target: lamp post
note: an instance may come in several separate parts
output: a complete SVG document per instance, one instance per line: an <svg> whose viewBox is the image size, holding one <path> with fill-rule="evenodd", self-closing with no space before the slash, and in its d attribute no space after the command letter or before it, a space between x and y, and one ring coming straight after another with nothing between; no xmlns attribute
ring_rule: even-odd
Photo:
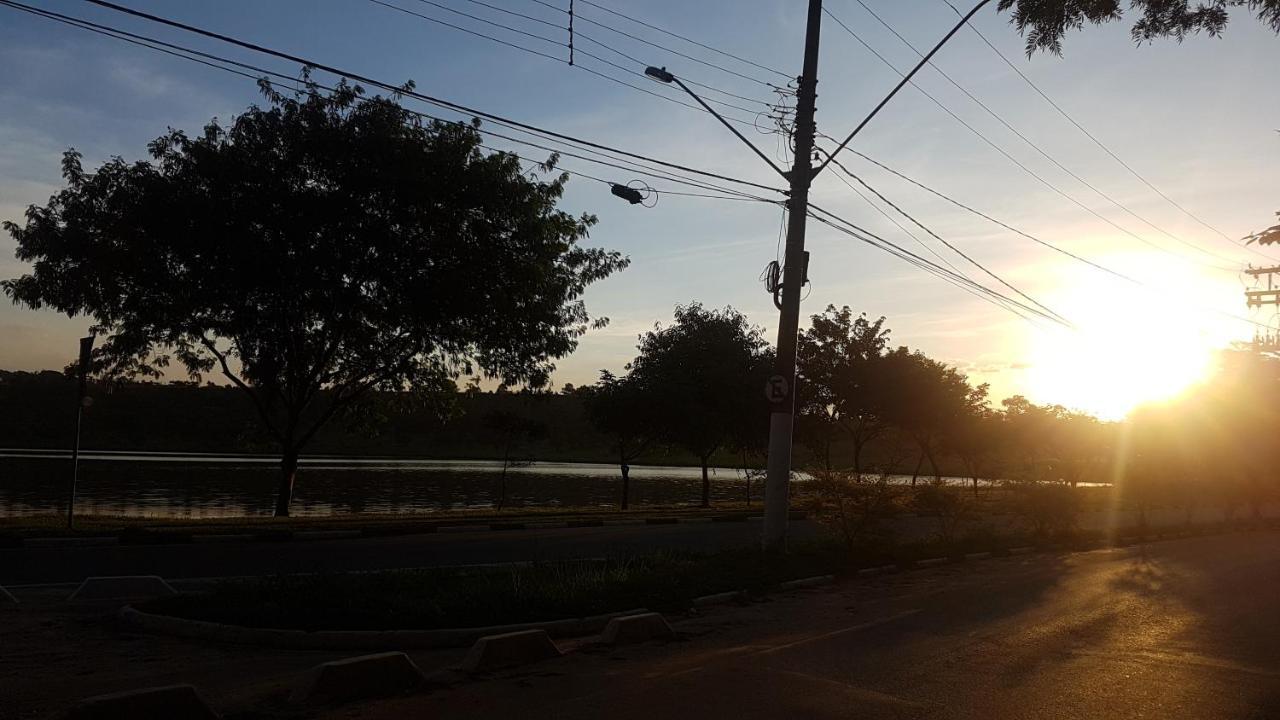
<svg viewBox="0 0 1280 720"><path fill-rule="evenodd" d="M87 393L87 378L91 362L91 355L95 337L91 335L80 339L80 353L79 357L76 429L72 453L72 473L67 506L67 529L73 529L74 507L78 477L78 469L83 411L92 402Z"/></svg>

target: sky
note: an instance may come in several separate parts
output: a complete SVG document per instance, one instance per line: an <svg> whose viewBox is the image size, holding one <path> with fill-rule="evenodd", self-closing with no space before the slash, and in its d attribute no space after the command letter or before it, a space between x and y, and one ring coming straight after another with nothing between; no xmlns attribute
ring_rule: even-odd
<svg viewBox="0 0 1280 720"><path fill-rule="evenodd" d="M1117 418L1140 400L1157 399L1205 376L1215 349L1254 335L1248 319L1276 326L1270 314L1246 313L1240 267L1269 262L1231 240L1271 224L1280 203L1280 94L1274 80L1280 40L1246 13L1235 12L1223 38L1200 37L1135 46L1128 34L1130 19L1069 34L1063 56L1024 56L1021 36L991 4L973 24L1043 92L1168 199L1143 183L1060 114L974 33L962 29L933 63L1031 143L1027 143L930 67L915 82L954 113L955 118L913 87L903 88L850 147L1036 238L1138 281L1134 284L1043 246L946 202L851 154L843 163L915 219L1006 281L1073 322L1073 330L1028 321L823 225L809 223L810 276L802 317L834 304L886 319L894 340L954 365L976 382L990 383L993 400L1017 394ZM686 102L674 89L605 65L583 52L631 66L615 50L732 94L768 101L774 74L638 26L598 8L607 6L765 66L798 75L803 45L805 5L797 0L578 2L576 66L508 47L365 0L173 2L133 0L130 5L386 81L413 80L424 93L578 137L776 187L781 180L710 115L592 75L592 69ZM215 117L224 123L262 98L246 79L0 6L0 219L20 220L28 204L43 204L60 187L59 157L70 146L82 152L90 169L111 156L143 158L147 142L171 127L194 130ZM563 208L600 217L588 243L624 252L631 268L589 288L587 308L611 323L586 335L575 353L559 361L555 383L591 383L603 368L617 372L634 356L637 335L670 318L676 304L733 305L774 337L778 315L758 277L778 253L781 212L775 205L663 194L653 208L628 205L595 180L572 178ZM829 18L823 18L817 121L820 134L843 138L892 87L899 76ZM2 303L0 307L0 369L60 369L72 360L89 321ZM936 262L934 251L983 284L1005 289L890 208L859 198L832 165L815 180L811 201ZM561 39L568 33L464 0L386 0L391 4L562 57L566 48L469 21L441 5ZM300 68L70 0L28 0L38 6L295 74ZM863 0L907 40L925 50L955 25L956 16L943 0ZM827 8L892 64L910 68L918 57L855 0L827 0ZM491 5L562 24L566 0L487 0ZM641 178L623 171L565 158L562 167L623 183ZM25 273L8 234L0 234L0 279ZM621 29L732 71L726 72L616 34L592 22ZM771 157L781 151L778 136L745 131ZM757 106L706 90L706 97ZM521 155L540 161L546 153L524 148Z"/></svg>

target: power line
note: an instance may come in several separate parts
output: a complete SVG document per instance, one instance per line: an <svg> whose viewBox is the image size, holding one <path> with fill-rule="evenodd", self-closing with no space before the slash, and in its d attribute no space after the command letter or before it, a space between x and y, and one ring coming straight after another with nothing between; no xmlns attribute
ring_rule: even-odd
<svg viewBox="0 0 1280 720"><path fill-rule="evenodd" d="M1179 237L1157 225L1100 189L1062 163L1006 120L970 91L954 79L937 64L930 62L929 65L941 76L1004 127L1056 167L1108 202L1149 227L1161 233L1177 242L1197 251L1227 262L1236 262L1233 258L1225 257ZM862 0L854 0L905 45L919 56L924 57L916 47Z"/></svg>
<svg viewBox="0 0 1280 720"><path fill-rule="evenodd" d="M1170 255L1184 261L1227 272L1238 272L1238 268L1216 265L1182 255L1138 235L1111 220L1052 183L1020 161L965 120L921 86L909 80L910 74L905 75L890 61L871 46L837 17L827 12L828 15L866 49L888 67L903 77L903 82L899 86L909 83L919 92L940 108L954 120L1028 175L1052 191L1103 222L1134 239L1156 250ZM922 67L923 63L916 68Z"/></svg>
<svg viewBox="0 0 1280 720"><path fill-rule="evenodd" d="M576 31L575 36L615 54L643 68L651 64L622 51L606 43L597 40L581 31ZM729 97L770 107L770 103L762 100L729 92L708 84L682 77L683 82ZM749 112L757 112L756 110L728 105ZM632 70L615 65L629 74Z"/></svg>
<svg viewBox="0 0 1280 720"><path fill-rule="evenodd" d="M837 215L811 204L810 217L852 237L897 257L952 284L977 294L981 298L1015 314L1024 319L1040 318L1064 326L1063 321L1038 309L1022 303L960 274L942 267Z"/></svg>
<svg viewBox="0 0 1280 720"><path fill-rule="evenodd" d="M859 151L850 149L851 153L897 177L960 208L1018 235L1088 266L1148 291L1181 300L1179 296L1163 288L1159 288L1071 252L1004 222L953 198ZM1248 324L1263 326L1252 319L1215 308L1182 304L1188 308L1208 312Z"/></svg>
<svg viewBox="0 0 1280 720"><path fill-rule="evenodd" d="M89 21L31 7L9 0L0 0L0 4L65 24L234 74L277 88L292 89L267 79L270 75L286 83L294 82L295 78L278 72L197 50L121 30ZM635 162L618 159L603 153L597 153L617 162L610 162L564 150L485 130L484 134L519 144L625 171L669 181L699 189L715 191L720 194L680 192L651 187L656 192L665 194L774 203L778 202L747 193L653 169ZM446 119L404 107L405 112L421 118L461 126L470 126L466 122ZM616 184L579 171L561 170L561 171L611 185ZM512 151L480 143L482 148L521 157ZM335 88L314 82L315 87L333 92ZM540 138L529 131L513 128L518 131ZM255 75L243 70L249 70L259 74Z"/></svg>
<svg viewBox="0 0 1280 720"><path fill-rule="evenodd" d="M1070 258L1129 282L1141 285L1140 281L1099 264L1003 222L916 180L854 149L849 149L849 152L912 184L960 208L1027 239Z"/></svg>
<svg viewBox="0 0 1280 720"><path fill-rule="evenodd" d="M622 13L590 0L579 0L584 4L647 28L691 44L756 68L770 72L787 80L794 80L794 75L761 64L717 48L647 22ZM559 9L543 0L533 0L540 4Z"/></svg>
<svg viewBox="0 0 1280 720"><path fill-rule="evenodd" d="M410 97L457 112L498 122L583 146L615 153L677 170L785 195L786 191L765 185L654 158L556 132L425 94L403 86L398 86L363 75L288 53L191 25L127 7L105 0L83 0L89 3L111 10L182 30L301 65L310 67L354 81L381 88L390 92Z"/></svg>
<svg viewBox="0 0 1280 720"><path fill-rule="evenodd" d="M990 277L1037 307L1052 315L1056 318L1069 325L1070 321L1007 281L990 269L961 250L956 246L939 235L885 196L860 177L852 172L837 159L832 156L831 161L842 171L890 207L926 233Z"/></svg>
<svg viewBox="0 0 1280 720"><path fill-rule="evenodd" d="M1115 153L1099 139L1077 121L1025 74L972 23L968 23L969 29L973 32L1007 65L1030 87L1052 107L1090 140L1125 169L1155 193L1192 219L1234 245L1239 243L1180 204L1161 190ZM958 9L948 0L942 1L958 14ZM1264 257L1271 258L1244 245L1239 245Z"/></svg>
<svg viewBox="0 0 1280 720"><path fill-rule="evenodd" d="M578 15L577 19L581 21L652 47L659 49L677 56L733 76L768 87L775 87L772 83L726 68L720 65L703 60L674 49L642 38L635 35L594 20L586 16Z"/></svg>
<svg viewBox="0 0 1280 720"><path fill-rule="evenodd" d="M441 20L380 0L367 0L374 4L494 42L513 49L519 50L560 63L569 64L566 59L555 56ZM473 15L427 0L418 0L426 4L441 8L476 21L566 48L566 43L534 33L527 32ZM585 70L596 76L666 101L687 107L702 112L706 111L701 107L633 84L598 71L576 65L571 66ZM643 75L590 54L580 51L580 53L632 74ZM757 111L711 99L719 104L753 113ZM730 120L743 124L752 124L748 120L727 115Z"/></svg>

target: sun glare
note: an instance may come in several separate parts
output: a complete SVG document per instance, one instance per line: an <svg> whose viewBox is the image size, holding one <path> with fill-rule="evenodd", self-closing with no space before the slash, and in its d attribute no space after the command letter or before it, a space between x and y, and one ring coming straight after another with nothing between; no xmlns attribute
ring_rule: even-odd
<svg viewBox="0 0 1280 720"><path fill-rule="evenodd" d="M1078 329L1045 331L1032 339L1025 378L1027 395L1035 402L1059 404L1110 420L1122 419L1139 405L1172 399L1208 376L1217 351L1228 343L1231 328L1227 319L1179 310L1179 304L1194 303L1202 306L1211 294L1221 301L1221 292L1206 292L1202 281L1197 299L1183 295L1183 303L1166 300L1143 289L1120 287L1106 279L1079 283L1054 297L1055 308L1076 323Z"/></svg>

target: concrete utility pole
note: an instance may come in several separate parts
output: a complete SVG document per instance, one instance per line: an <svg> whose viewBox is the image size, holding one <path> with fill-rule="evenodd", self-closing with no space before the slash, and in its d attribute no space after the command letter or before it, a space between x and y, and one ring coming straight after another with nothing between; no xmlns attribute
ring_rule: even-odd
<svg viewBox="0 0 1280 720"><path fill-rule="evenodd" d="M764 521L762 544L767 551L785 548L789 508L789 488L795 407L797 339L801 293L807 271L805 241L809 189L814 173L812 165L816 128L815 121L816 90L822 5L821 0L809 0L802 76L798 80L796 115L794 133L795 151L793 168L786 174L790 184L789 212L783 275L781 311L778 332L776 366L766 390L771 406Z"/></svg>

